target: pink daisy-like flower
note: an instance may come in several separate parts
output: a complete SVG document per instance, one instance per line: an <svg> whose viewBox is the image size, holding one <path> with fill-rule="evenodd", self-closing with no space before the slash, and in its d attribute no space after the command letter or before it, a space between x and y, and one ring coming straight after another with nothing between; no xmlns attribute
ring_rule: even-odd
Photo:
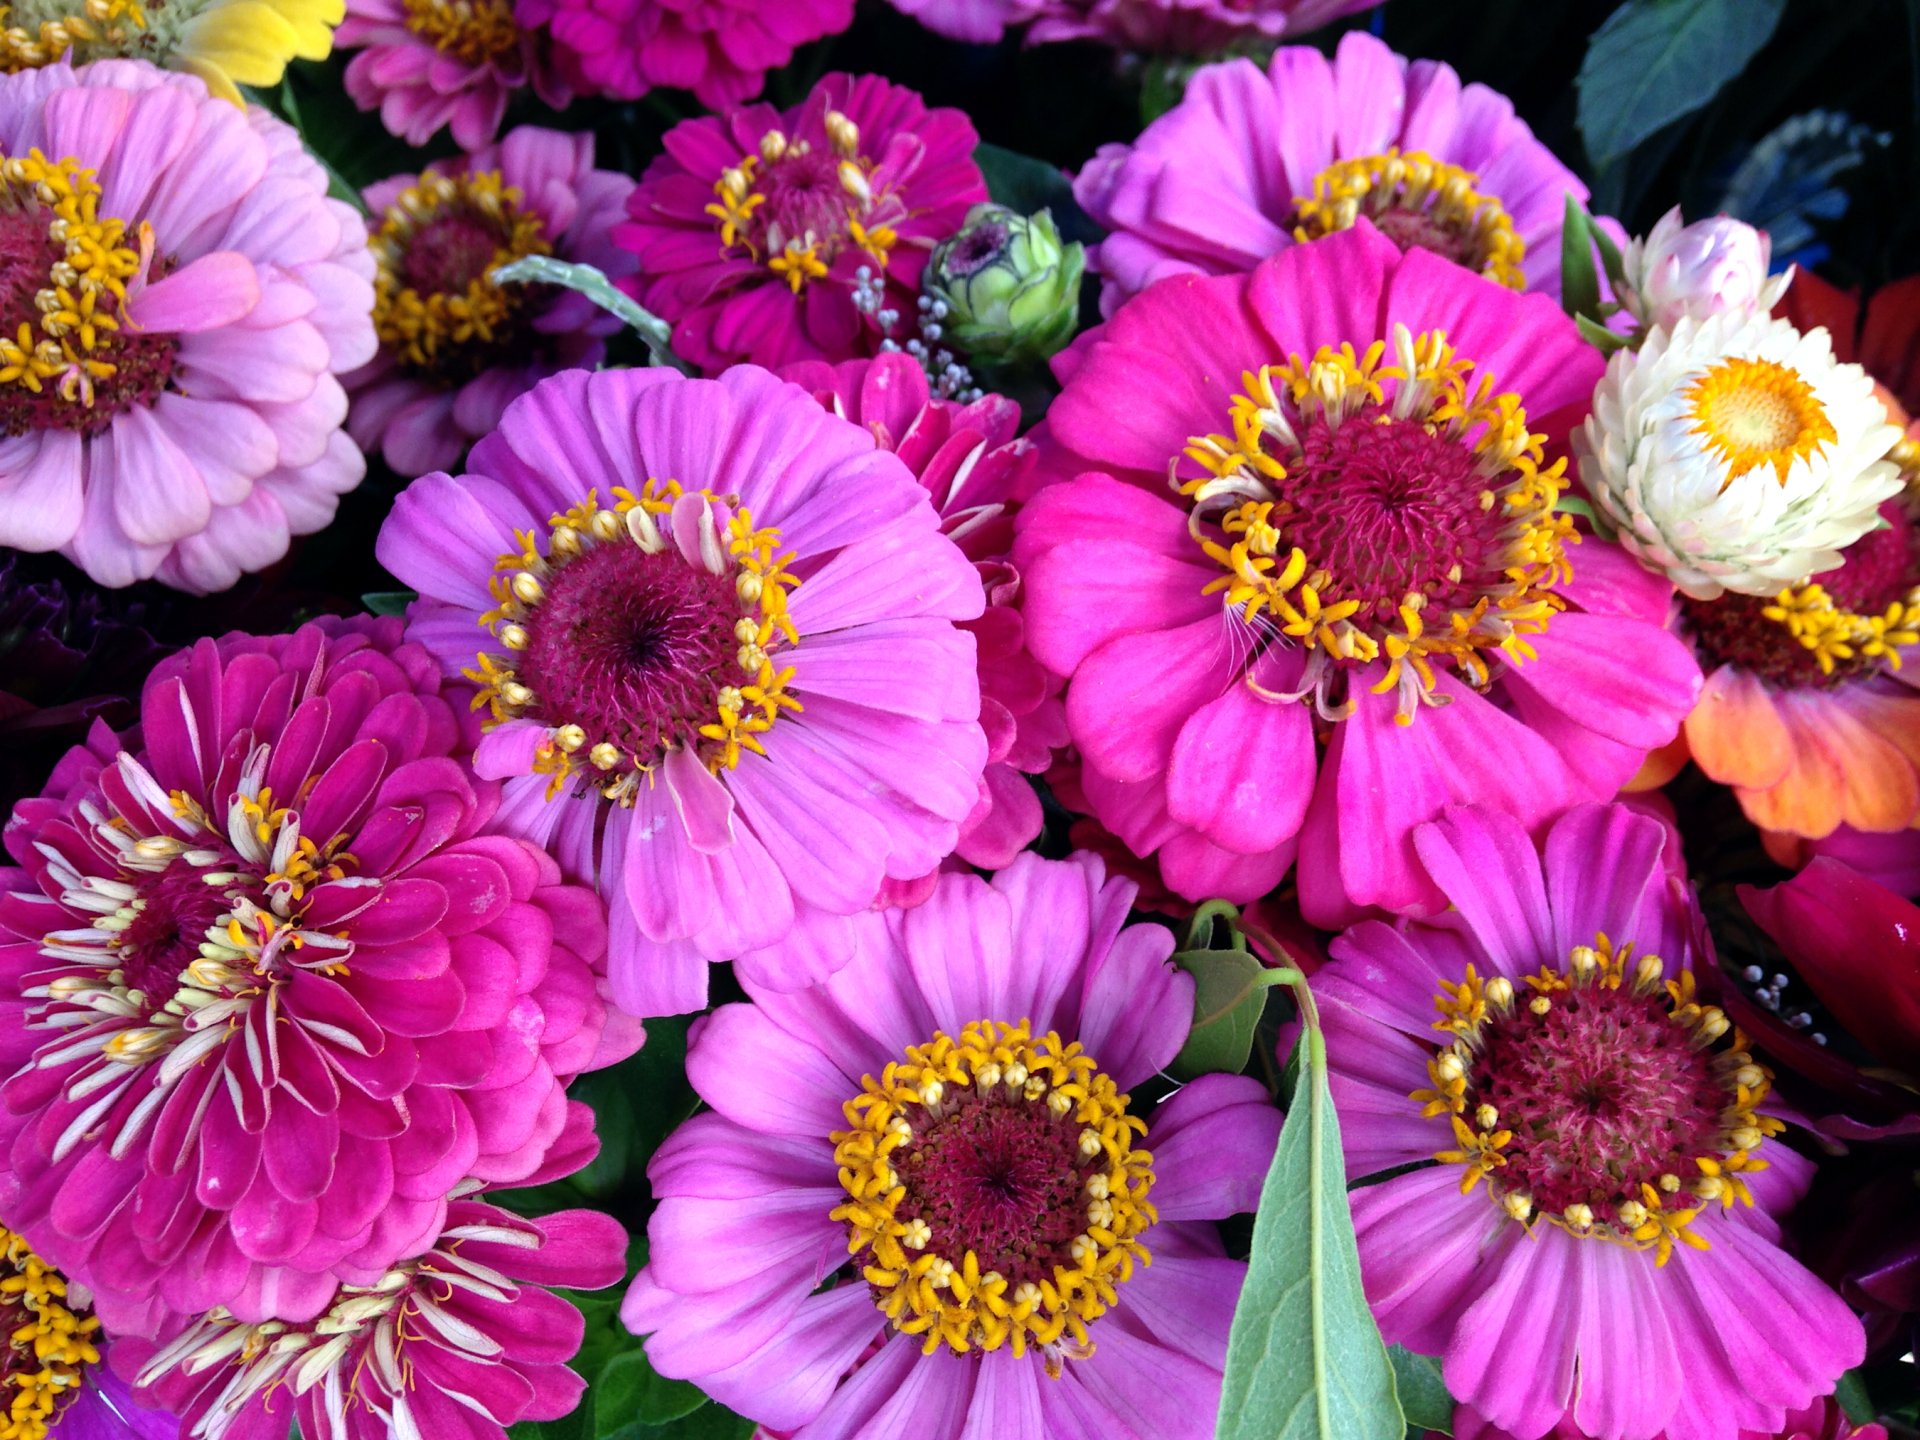
<svg viewBox="0 0 1920 1440"><path fill-rule="evenodd" d="M1383 0L1038 0L1031 13L1039 16L1029 34L1030 43L1092 39L1123 49L1153 54L1207 55L1233 44L1306 32L1345 15L1372 8Z"/></svg>
<svg viewBox="0 0 1920 1440"><path fill-rule="evenodd" d="M784 113L764 104L682 123L669 132L629 202L630 220L614 229L615 239L639 256L639 275L626 286L646 307L673 324L676 353L713 372L741 360L775 368L805 359L839 360L877 352L889 310L897 331L915 312L920 276L933 247L958 229L971 206L989 197L972 155L978 137L961 111L926 108L916 93L875 76L826 76L799 107Z"/></svg>
<svg viewBox="0 0 1920 1440"><path fill-rule="evenodd" d="M327 178L285 123L209 96L200 80L134 62L97 62L78 72L59 64L0 77L0 149L9 159L0 243L9 278L0 302L0 543L29 551L59 550L102 584L118 586L154 576L186 591L216 591L284 556L291 536L320 530L364 473L363 457L340 428L347 401L336 376L371 357L371 261L358 215L326 194ZM51 289L61 304L44 312L36 299Z"/></svg>
<svg viewBox="0 0 1920 1440"><path fill-rule="evenodd" d="M579 1351L585 1327L580 1310L547 1288L604 1289L625 1276L626 1233L609 1215L577 1209L528 1220L472 1197L450 1203L427 1249L387 1268L366 1283L344 1287L325 1314L300 1323L249 1324L221 1311L174 1326L162 1346L139 1346L141 1398L178 1412L194 1440L283 1440L296 1420L303 1440L502 1440L509 1424L562 1418L579 1405L586 1383L564 1363Z"/></svg>
<svg viewBox="0 0 1920 1440"><path fill-rule="evenodd" d="M594 137L526 126L474 155L428 166L424 175L395 176L366 190L377 270L373 313L382 348L370 364L344 377L352 402L348 429L364 449L380 449L393 470L408 478L456 465L470 443L495 429L508 403L548 373L598 364L621 320L582 295L559 287L495 284L488 275L498 265L538 254L587 265L615 278L633 272L634 257L613 244L609 232L634 186L627 176L594 168Z"/></svg>
<svg viewBox="0 0 1920 1440"><path fill-rule="evenodd" d="M1446 901L1414 860L1411 831L1455 803L1487 803L1538 827L1578 801L1610 797L1678 727L1701 683L1690 653L1664 629L1671 587L1555 511L1566 461L1545 451L1583 413L1601 362L1549 298L1510 292L1420 248L1405 253L1366 225L1283 253L1248 275L1163 281L1055 361L1066 387L1049 412L1051 474L1076 477L1041 489L1016 519L1028 647L1048 669L1070 677L1066 713L1093 813L1140 856L1157 853L1168 886L1189 898L1251 899L1269 890L1298 858L1301 906L1312 922L1335 929L1367 906L1432 913Z"/></svg>
<svg viewBox="0 0 1920 1440"><path fill-rule="evenodd" d="M563 1096L566 1080L636 1049L640 1031L603 1002L605 923L601 904L530 843L484 832L499 795L463 770L465 693L442 695L438 667L389 620L305 627L291 636L206 640L157 669L143 699L139 747L129 752L104 727L60 764L44 797L20 802L4 838L16 862L0 898L0 1125L0 1211L54 1263L91 1289L110 1328L143 1333L164 1309L194 1313L220 1304L249 1319L310 1319L343 1281L363 1283L437 1233L452 1185L467 1176L523 1182L591 1147L591 1114Z"/></svg>
<svg viewBox="0 0 1920 1440"><path fill-rule="evenodd" d="M1789 1414L1778 1429L1740 1431L1738 1440L1888 1440L1885 1428L1877 1424L1854 1425L1836 1401L1828 1397ZM1455 1409L1453 1440L1517 1440L1511 1433L1492 1426L1469 1410ZM1569 1418L1546 1433L1542 1440L1592 1440ZM1671 1440L1665 1436L1656 1436L1653 1440Z"/></svg>
<svg viewBox="0 0 1920 1440"><path fill-rule="evenodd" d="M530 85L550 107L564 108L571 96L544 55L538 33L516 22L512 0L346 0L346 14L334 37L341 50L359 50L346 67L343 84L361 111L378 109L387 131L415 146L423 145L444 126L462 150L477 151L494 140L513 95Z"/></svg>
<svg viewBox="0 0 1920 1440"><path fill-rule="evenodd" d="M989 44L999 41L1007 29L1024 23L1040 13L1044 0L890 0L895 9L914 18L931 31L951 39L973 44Z"/></svg>
<svg viewBox="0 0 1920 1440"><path fill-rule="evenodd" d="M1017 436L1021 417L1017 403L992 393L968 404L932 397L925 370L907 355L891 354L832 367L813 361L787 368L782 377L807 387L825 407L868 430L881 448L896 453L920 480L941 516L943 531L958 544L979 573L987 602L985 614L961 625L974 636L988 755L980 801L962 824L956 856L989 871L1004 867L1041 832L1043 811L1027 776L1041 773L1067 739L1060 681L1027 652L1019 610L1020 575L1010 561L1016 495L1034 466L1035 447ZM929 876L911 892L924 895Z"/></svg>
<svg viewBox="0 0 1920 1440"><path fill-rule="evenodd" d="M558 63L577 90L630 100L658 87L691 90L702 105L717 111L731 110L759 95L767 72L788 64L796 47L845 30L852 21L853 0L517 0L517 14L522 25L547 27Z"/></svg>
<svg viewBox="0 0 1920 1440"><path fill-rule="evenodd" d="M1167 963L1174 937L1158 924L1123 926L1135 890L1088 856L1053 862L1028 853L992 880L945 873L924 906L865 917L872 943L826 985L786 995L747 985L752 1004L722 1006L692 1032L688 1077L712 1110L683 1125L653 1156L649 1258L621 1312L659 1372L692 1380L726 1405L798 1440L855 1435L1017 1439L1197 1440L1212 1434L1229 1326L1246 1267L1226 1255L1213 1221L1255 1207L1280 1124L1262 1086L1245 1076L1211 1075L1184 1086L1145 1115L1130 1094L1173 1060L1191 1026L1193 982Z"/></svg>
<svg viewBox="0 0 1920 1440"><path fill-rule="evenodd" d="M1093 253L1105 314L1161 277L1248 271L1269 255L1369 219L1401 248L1424 247L1511 286L1559 295L1560 237L1567 195L1585 201L1587 189L1534 135L1506 98L1479 84L1465 85L1445 63L1406 60L1365 32L1349 32L1331 60L1309 46L1281 48L1265 70L1242 58L1199 71L1180 104L1153 122L1134 143L1104 145L1075 181L1075 196L1110 233Z"/></svg>
<svg viewBox="0 0 1920 1440"><path fill-rule="evenodd" d="M922 877L949 854L979 797L986 752L972 639L954 624L982 615L981 581L904 464L859 427L829 414L801 389L748 366L709 382L658 369L560 373L510 406L499 430L474 448L466 476L425 476L401 495L375 546L383 565L422 596L409 611L409 635L431 649L446 670L479 679L492 721L475 759L481 774L508 779L502 822L553 850L570 873L596 879L610 906L612 979L618 1003L638 1016L703 1009L709 962L736 960L740 974L775 989L811 984L852 959L860 932L847 919L875 903L886 881Z"/></svg>
<svg viewBox="0 0 1920 1440"><path fill-rule="evenodd" d="M1567 1418L1593 1440L1735 1440L1744 1429L1775 1434L1791 1412L1826 1394L1865 1351L1862 1324L1843 1301L1781 1248L1779 1218L1807 1188L1813 1166L1775 1138L1784 1125L1768 1113L1771 1076L1721 1010L1695 999L1695 967L1711 963L1701 915L1663 862L1666 828L1621 806L1580 805L1553 824L1540 848L1511 816L1459 808L1415 835L1421 861L1456 908L1432 923L1364 921L1333 942L1331 963L1314 974L1350 1180L1405 1170L1352 1193L1364 1287L1386 1340L1442 1358L1449 1392L1517 1440L1538 1440Z"/></svg>

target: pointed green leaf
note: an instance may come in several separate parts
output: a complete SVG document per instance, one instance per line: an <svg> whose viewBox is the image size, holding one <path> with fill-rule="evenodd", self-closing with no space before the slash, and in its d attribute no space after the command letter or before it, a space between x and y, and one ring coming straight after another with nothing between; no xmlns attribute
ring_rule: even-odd
<svg viewBox="0 0 1920 1440"><path fill-rule="evenodd" d="M1189 1038L1169 1068L1175 1078L1188 1079L1212 1072L1239 1073L1246 1066L1274 973L1245 950L1186 950L1171 957L1174 964L1195 978L1195 1014Z"/></svg>
<svg viewBox="0 0 1920 1440"><path fill-rule="evenodd" d="M1563 311L1570 317L1597 315L1600 297L1588 214L1572 192L1565 196L1564 216L1561 246L1561 282Z"/></svg>
<svg viewBox="0 0 1920 1440"><path fill-rule="evenodd" d="M1395 1373L1397 1393L1408 1424L1412 1429L1452 1435L1453 1402L1444 1382L1440 1359L1415 1353L1398 1346L1389 1346L1388 1352Z"/></svg>
<svg viewBox="0 0 1920 1440"><path fill-rule="evenodd" d="M1603 325L1584 315L1577 315L1575 321L1583 338L1600 350L1603 355L1611 355L1614 351L1632 346L1633 340L1609 330Z"/></svg>
<svg viewBox="0 0 1920 1440"><path fill-rule="evenodd" d="M672 327L618 289L602 272L589 265L561 261L545 256L530 256L495 267L488 276L495 283L545 283L572 290L617 316L642 338L654 364L690 371L690 367L671 350Z"/></svg>
<svg viewBox="0 0 1920 1440"><path fill-rule="evenodd" d="M410 590L384 592L372 592L361 595L362 604L368 612L377 616L404 615L409 605L417 598L417 594Z"/></svg>
<svg viewBox="0 0 1920 1440"><path fill-rule="evenodd" d="M1328 1086L1324 1042L1309 1006L1299 1045L1306 1047L1306 1063L1261 1194L1245 1286L1233 1319L1216 1440L1402 1440L1407 1424L1396 1395L1394 1372L1361 1286L1357 1248L1347 1196L1338 1124Z"/></svg>

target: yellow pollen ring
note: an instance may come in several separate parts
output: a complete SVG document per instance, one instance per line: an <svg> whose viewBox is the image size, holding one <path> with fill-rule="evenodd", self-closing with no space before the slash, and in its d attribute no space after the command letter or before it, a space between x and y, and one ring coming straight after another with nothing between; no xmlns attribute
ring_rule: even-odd
<svg viewBox="0 0 1920 1440"><path fill-rule="evenodd" d="M503 0L403 0L406 28L429 42L435 49L472 66L506 63L517 57L522 36L513 16L512 5Z"/></svg>
<svg viewBox="0 0 1920 1440"><path fill-rule="evenodd" d="M1693 429L1728 467L1729 474L1721 489L1761 466L1771 466L1780 485L1786 484L1793 462L1812 456L1821 445L1834 442L1836 433L1819 398L1801 374L1774 361L1735 358L1712 367L1684 393L1695 424Z"/></svg>
<svg viewBox="0 0 1920 1440"><path fill-rule="evenodd" d="M0 1271L0 1314L19 1320L5 1340L11 1350L0 1392L6 1412L0 1418L0 1436L6 1440L44 1440L54 1429L56 1411L84 1382L85 1370L102 1359L97 1342L99 1320L71 1306L66 1279L32 1251L22 1237L0 1226L0 1245L4 1246L4 1271Z"/></svg>
<svg viewBox="0 0 1920 1440"><path fill-rule="evenodd" d="M1117 1287L1151 1257L1138 1238L1158 1217L1147 1195L1154 1181L1150 1154L1134 1145L1146 1133L1145 1121L1127 1113L1129 1100L1081 1049L1053 1032L1035 1038L1026 1020L1014 1025L984 1019L964 1027L957 1039L938 1031L927 1044L910 1047L843 1107L849 1128L830 1135L845 1199L830 1215L848 1226L848 1244L879 1307L897 1331L922 1338L923 1352L1010 1349L1017 1358L1033 1345L1047 1351L1049 1373L1058 1375L1057 1356L1090 1354L1089 1326L1117 1302ZM1014 1284L1007 1276L983 1270L973 1249L942 1255L926 1221L914 1214L893 1158L945 1113L948 1095L995 1088L1081 1127L1080 1152L1097 1166L1088 1178L1088 1226L1070 1247L1071 1264L1055 1264L1051 1275Z"/></svg>
<svg viewBox="0 0 1920 1440"><path fill-rule="evenodd" d="M1881 659L1894 671L1902 667L1901 648L1920 644L1920 586L1893 602L1881 614L1861 615L1840 606L1819 583L1811 581L1801 587L1783 589L1761 613L1764 617L1785 627L1797 642L1810 652L1824 674L1831 675L1839 664L1860 659Z"/></svg>
<svg viewBox="0 0 1920 1440"><path fill-rule="evenodd" d="M1304 243L1351 228L1362 214L1377 224L1391 212L1415 217L1460 241L1481 273L1510 289L1524 290L1527 284L1521 266L1526 246L1498 200L1475 189L1476 174L1418 151L1402 153L1395 147L1383 154L1337 162L1315 176L1312 197L1295 199L1295 238Z"/></svg>

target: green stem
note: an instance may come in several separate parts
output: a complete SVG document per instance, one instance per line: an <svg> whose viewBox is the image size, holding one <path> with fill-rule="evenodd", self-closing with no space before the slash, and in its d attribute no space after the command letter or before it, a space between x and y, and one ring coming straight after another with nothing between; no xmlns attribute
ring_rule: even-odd
<svg viewBox="0 0 1920 1440"><path fill-rule="evenodd" d="M575 291L619 317L642 338L654 363L691 373L690 368L671 349L671 326L617 289L601 272L590 266L559 261L545 256L530 256L496 267L489 276L496 283L547 283Z"/></svg>

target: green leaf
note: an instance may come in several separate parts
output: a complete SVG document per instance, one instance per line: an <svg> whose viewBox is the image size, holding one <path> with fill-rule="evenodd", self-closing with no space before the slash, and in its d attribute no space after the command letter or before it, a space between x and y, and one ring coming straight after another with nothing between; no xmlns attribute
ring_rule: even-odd
<svg viewBox="0 0 1920 1440"><path fill-rule="evenodd" d="M1835 1391L1835 1398L1840 1407L1852 1422L1862 1425L1872 1423L1877 1417L1877 1411L1869 1395L1867 1387L1860 1371L1856 1369L1848 1372L1839 1379Z"/></svg>
<svg viewBox="0 0 1920 1440"><path fill-rule="evenodd" d="M985 178L992 201L1029 216L1044 210L1049 210L1063 239L1091 244L1103 238L1104 230L1083 211L1074 197L1070 181L1061 168L1034 157L983 142L977 146L973 157Z"/></svg>
<svg viewBox="0 0 1920 1440"><path fill-rule="evenodd" d="M1592 165L1598 170L1625 155L1660 130L1702 108L1741 71L1770 38L1784 9L1785 0L1626 0L1593 36L1578 76L1577 121Z"/></svg>
<svg viewBox="0 0 1920 1440"><path fill-rule="evenodd" d="M1246 950L1189 950L1174 954L1172 963L1195 977L1194 1022L1187 1041L1169 1068L1174 1076L1185 1081L1210 1072L1237 1073L1244 1070L1275 974Z"/></svg>
<svg viewBox="0 0 1920 1440"><path fill-rule="evenodd" d="M417 598L417 594L409 590L384 592L369 592L361 596L362 603L368 612L377 616L387 616L404 615L408 606Z"/></svg>
<svg viewBox="0 0 1920 1440"><path fill-rule="evenodd" d="M595 1129L602 1146L596 1158L566 1182L577 1195L594 1202L604 1201L628 1189L642 1189L644 1165L664 1138L693 1111L696 1100L684 1074L687 1021L679 1017L662 1017L647 1022L647 1040L639 1052L614 1066L582 1077L571 1089L568 1097L588 1104L595 1111Z"/></svg>
<svg viewBox="0 0 1920 1440"><path fill-rule="evenodd" d="M1453 1401L1444 1383L1440 1359L1415 1353L1398 1346L1389 1346L1388 1352L1395 1374L1397 1394L1408 1425L1414 1429L1452 1435Z"/></svg>
<svg viewBox="0 0 1920 1440"><path fill-rule="evenodd" d="M1603 325L1583 314L1573 317L1583 338L1600 350L1603 355L1611 355L1614 351L1632 346L1633 342L1630 338L1609 330Z"/></svg>
<svg viewBox="0 0 1920 1440"><path fill-rule="evenodd" d="M1598 315L1600 295L1590 230L1590 217L1575 195L1568 193L1565 198L1561 253L1561 281L1563 310L1570 317Z"/></svg>
<svg viewBox="0 0 1920 1440"><path fill-rule="evenodd" d="M1263 1187L1245 1284L1233 1319L1216 1434L1218 1440L1402 1440L1407 1424L1395 1391L1394 1372L1361 1286L1357 1249L1346 1191L1338 1123L1327 1082L1325 1047L1309 994L1300 986L1303 1027L1298 1045L1306 1047L1306 1059L1296 1096Z"/></svg>
<svg viewBox="0 0 1920 1440"><path fill-rule="evenodd" d="M653 364L675 368L691 374L691 368L674 353L671 347L672 327L618 289L600 270L588 265L565 262L545 256L530 256L495 267L487 277L495 283L541 283L559 286L579 293L619 318L640 336L649 351Z"/></svg>
<svg viewBox="0 0 1920 1440"><path fill-rule="evenodd" d="M680 1419L707 1403L707 1396L691 1383L665 1378L652 1369L643 1350L636 1348L617 1355L603 1367L592 1389L593 1407L592 1440L604 1440L637 1422L646 1426L658 1426Z"/></svg>

